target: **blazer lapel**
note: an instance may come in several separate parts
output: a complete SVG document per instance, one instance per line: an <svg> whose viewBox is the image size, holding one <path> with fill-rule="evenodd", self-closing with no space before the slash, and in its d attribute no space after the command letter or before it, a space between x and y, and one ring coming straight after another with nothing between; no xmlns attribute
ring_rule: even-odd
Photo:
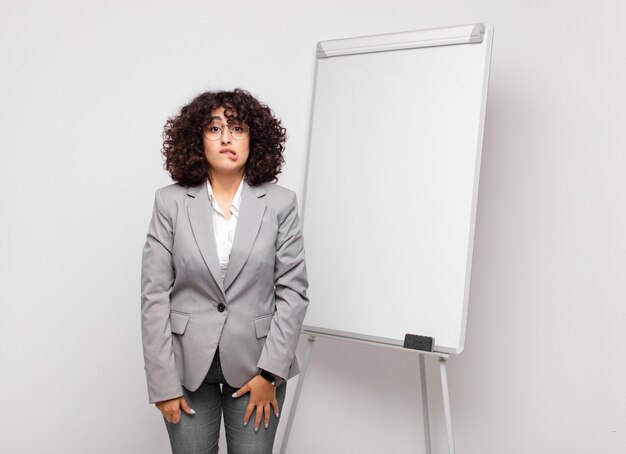
<svg viewBox="0 0 626 454"><path fill-rule="evenodd" d="M195 187L189 188L187 195L192 198L187 207L188 216L194 237L204 261L209 270L224 296L225 292L221 276L221 270L218 257L212 218L212 209L205 182Z"/></svg>
<svg viewBox="0 0 626 454"><path fill-rule="evenodd" d="M238 219L227 271L224 281L224 289L227 290L241 271L251 251L261 225L266 206L262 198L266 193L264 189L258 186L251 186L245 180L242 189L241 200Z"/></svg>
<svg viewBox="0 0 626 454"><path fill-rule="evenodd" d="M192 198L187 207L188 215L194 237L205 263L224 296L226 291L241 271L249 255L261 225L266 206L262 199L266 193L263 188L250 185L244 181L239 212L233 245L230 256L228 270L222 283L221 273L215 240L212 217L212 209L205 183L189 188L187 195Z"/></svg>

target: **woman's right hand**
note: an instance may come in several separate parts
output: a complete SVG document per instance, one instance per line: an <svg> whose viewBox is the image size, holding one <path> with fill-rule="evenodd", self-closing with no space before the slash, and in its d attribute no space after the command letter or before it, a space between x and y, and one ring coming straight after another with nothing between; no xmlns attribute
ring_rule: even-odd
<svg viewBox="0 0 626 454"><path fill-rule="evenodd" d="M191 415L195 414L194 410L190 408L183 396L181 396L176 398L155 403L155 405L161 412L165 418L168 422L176 424L180 421L181 415L180 407L187 413Z"/></svg>

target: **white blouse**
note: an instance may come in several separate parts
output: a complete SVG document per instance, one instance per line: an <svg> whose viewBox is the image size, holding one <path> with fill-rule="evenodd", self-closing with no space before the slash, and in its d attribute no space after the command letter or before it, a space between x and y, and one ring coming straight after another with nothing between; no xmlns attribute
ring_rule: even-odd
<svg viewBox="0 0 626 454"><path fill-rule="evenodd" d="M233 241L235 234L241 199L241 194L244 180L242 179L231 203L230 211L232 215L228 220L216 199L215 200L210 182L207 179L207 188L210 201L212 205L212 217L218 256L221 270L222 280L224 280L226 272L228 268L230 254L232 249Z"/></svg>

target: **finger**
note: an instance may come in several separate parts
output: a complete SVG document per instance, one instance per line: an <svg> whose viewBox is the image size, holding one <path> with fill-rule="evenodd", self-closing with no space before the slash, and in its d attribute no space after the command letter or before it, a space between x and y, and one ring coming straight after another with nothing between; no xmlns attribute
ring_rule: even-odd
<svg viewBox="0 0 626 454"><path fill-rule="evenodd" d="M249 404L246 409L246 411L244 415L244 418L243 423L245 427L248 423L253 410L254 410L254 406L253 404Z"/></svg>
<svg viewBox="0 0 626 454"><path fill-rule="evenodd" d="M247 384L242 387L243 388L238 389L235 393L233 393L232 397L235 398L239 397L249 392L250 391L250 387Z"/></svg>
<svg viewBox="0 0 626 454"><path fill-rule="evenodd" d="M163 416L168 422L173 423L175 413L177 409L171 405L166 405L162 408L161 412Z"/></svg>
<svg viewBox="0 0 626 454"><path fill-rule="evenodd" d="M184 397L181 397L180 400L180 405L185 412L189 414L195 414L195 411L189 406Z"/></svg>
<svg viewBox="0 0 626 454"><path fill-rule="evenodd" d="M174 412L172 417L172 421L174 424L178 424L181 418L181 413L180 409L179 409Z"/></svg>
<svg viewBox="0 0 626 454"><path fill-rule="evenodd" d="M262 418L263 408L259 405L256 410L256 416L255 420L254 427L255 432L257 432Z"/></svg>
<svg viewBox="0 0 626 454"><path fill-rule="evenodd" d="M268 401L264 406L264 425L265 429L267 429L269 425L270 419L270 404Z"/></svg>
<svg viewBox="0 0 626 454"><path fill-rule="evenodd" d="M275 415L278 419L279 415L279 408L278 403L276 399L274 399L271 403L274 410Z"/></svg>

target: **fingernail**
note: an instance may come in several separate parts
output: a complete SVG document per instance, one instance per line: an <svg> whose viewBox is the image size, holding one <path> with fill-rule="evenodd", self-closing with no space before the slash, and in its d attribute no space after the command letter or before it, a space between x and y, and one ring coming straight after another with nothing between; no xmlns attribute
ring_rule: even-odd
<svg viewBox="0 0 626 454"><path fill-rule="evenodd" d="M190 408L190 414L195 414L196 413L195 410L194 410Z"/></svg>
<svg viewBox="0 0 626 454"><path fill-rule="evenodd" d="M276 417L278 418L279 416L279 412L275 412Z"/></svg>
<svg viewBox="0 0 626 454"><path fill-rule="evenodd" d="M255 427L254 430L256 432L258 432L258 427Z"/></svg>
<svg viewBox="0 0 626 454"><path fill-rule="evenodd" d="M237 397L236 392L232 394L232 397L235 398Z"/></svg>
<svg viewBox="0 0 626 454"><path fill-rule="evenodd" d="M268 429L269 424L267 422L264 427L266 428L264 429Z"/></svg>
<svg viewBox="0 0 626 454"><path fill-rule="evenodd" d="M247 426L248 422L249 421L244 421L243 424L245 426Z"/></svg>

